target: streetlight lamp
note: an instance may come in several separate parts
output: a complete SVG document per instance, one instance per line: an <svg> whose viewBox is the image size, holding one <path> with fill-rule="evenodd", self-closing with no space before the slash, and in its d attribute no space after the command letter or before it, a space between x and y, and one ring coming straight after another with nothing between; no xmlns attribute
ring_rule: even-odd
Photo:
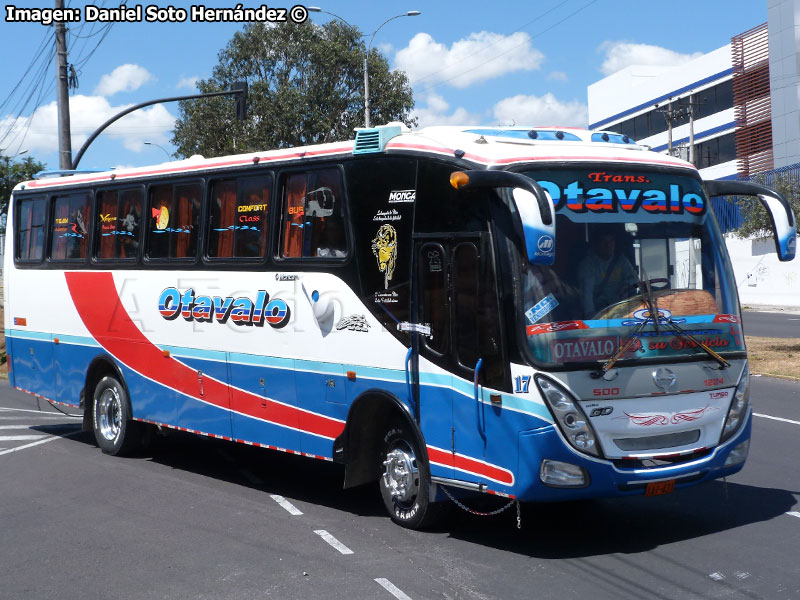
<svg viewBox="0 0 800 600"><path fill-rule="evenodd" d="M365 34L361 36L371 35L366 48L363 62L364 80L364 103L365 125L366 129L370 127L370 110L369 89L368 58L372 43L375 36L381 28L389 22L395 19L408 16L417 16L421 14L421 11L413 10L389 18L379 25L377 29L371 34ZM319 12L331 15L349 26L353 26L350 23L338 15L315 6L308 6L307 10L311 12Z"/></svg>
<svg viewBox="0 0 800 600"><path fill-rule="evenodd" d="M168 160L172 161L172 158L168 151L166 150L161 146L157 144L147 141L142 142L146 145L154 146L162 150L167 156Z"/></svg>

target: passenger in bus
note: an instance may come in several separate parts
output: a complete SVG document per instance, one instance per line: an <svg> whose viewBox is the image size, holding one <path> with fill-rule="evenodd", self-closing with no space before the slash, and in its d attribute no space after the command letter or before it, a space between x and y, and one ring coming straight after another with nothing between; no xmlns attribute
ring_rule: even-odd
<svg viewBox="0 0 800 600"><path fill-rule="evenodd" d="M609 230L601 230L594 236L588 255L579 263L578 272L584 313L585 317L590 317L596 314L599 310L627 298L626 290L638 280L635 269L627 258L617 251L617 242L615 234Z"/></svg>

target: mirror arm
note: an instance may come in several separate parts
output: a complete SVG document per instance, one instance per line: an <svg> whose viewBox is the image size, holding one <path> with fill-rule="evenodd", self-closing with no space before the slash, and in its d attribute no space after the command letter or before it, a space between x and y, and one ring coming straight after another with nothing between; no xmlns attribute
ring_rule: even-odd
<svg viewBox="0 0 800 600"><path fill-rule="evenodd" d="M786 212L789 225L793 227L796 226L793 213L789 203L780 193L758 183L734 180L704 180L704 184L709 197L722 196L730 196L745 195L758 196L763 205L764 202L761 196L768 196L776 199L784 208Z"/></svg>
<svg viewBox="0 0 800 600"><path fill-rule="evenodd" d="M519 173L509 171L491 170L470 170L465 172L469 177L469 182L458 189L491 188L503 187L512 188L521 188L533 194L537 201L543 224L549 226L553 224L553 218L554 208L543 188L534 180Z"/></svg>

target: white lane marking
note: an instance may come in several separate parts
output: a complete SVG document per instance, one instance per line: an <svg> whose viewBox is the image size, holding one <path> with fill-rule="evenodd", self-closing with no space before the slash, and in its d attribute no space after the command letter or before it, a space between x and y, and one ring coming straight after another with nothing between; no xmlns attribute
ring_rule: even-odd
<svg viewBox="0 0 800 600"><path fill-rule="evenodd" d="M800 421L797 421L784 418L776 417L768 415L756 413L753 413L755 416L764 418L788 423L798 425L800 425Z"/></svg>
<svg viewBox="0 0 800 600"><path fill-rule="evenodd" d="M31 415L19 416L0 416L0 421L8 421L24 419L37 419L41 418L46 419L54 419L67 417L68 418L73 418L66 415L48 414L43 414L35 416Z"/></svg>
<svg viewBox="0 0 800 600"><path fill-rule="evenodd" d="M399 600L412 600L411 598L393 584L386 578L376 578L375 581L385 589Z"/></svg>
<svg viewBox="0 0 800 600"><path fill-rule="evenodd" d="M43 411L27 409L7 408L3 406L0 411L5 412L18 412L35 413L44 416L56 416L54 417L62 416L67 418L71 418L82 419L83 417L79 415L73 415L62 413L46 413Z"/></svg>
<svg viewBox="0 0 800 600"><path fill-rule="evenodd" d="M0 425L0 430L25 429L29 429L35 427L45 427L50 428L59 427L59 424L50 425L46 425L39 424L35 425L29 424L17 424L15 425ZM72 428L80 425L76 423L69 423L61 425L61 427L68 427Z"/></svg>
<svg viewBox="0 0 800 600"><path fill-rule="evenodd" d="M330 545L338 551L343 554L353 554L353 551L346 546L340 542L328 532L324 530L315 530L314 533L318 535Z"/></svg>
<svg viewBox="0 0 800 600"><path fill-rule="evenodd" d="M47 436L41 434L39 435L18 435L0 436L0 441L22 441L37 440Z"/></svg>
<svg viewBox="0 0 800 600"><path fill-rule="evenodd" d="M792 516L799 518L800 518L800 512L794 511L790 511L785 514Z"/></svg>
<svg viewBox="0 0 800 600"><path fill-rule="evenodd" d="M297 516L304 514L292 504L283 497L279 495L271 495L271 498L292 515Z"/></svg>
<svg viewBox="0 0 800 600"><path fill-rule="evenodd" d="M32 447L46 443L73 436L78 435L82 431L76 431L71 433L60 436L51 436L44 439L17 447L6 450L0 451L0 456L3 455L23 450Z"/></svg>

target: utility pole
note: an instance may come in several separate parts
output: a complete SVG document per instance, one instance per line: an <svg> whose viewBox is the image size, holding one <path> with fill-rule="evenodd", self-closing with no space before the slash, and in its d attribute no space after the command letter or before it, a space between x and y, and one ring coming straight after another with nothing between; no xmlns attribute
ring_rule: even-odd
<svg viewBox="0 0 800 600"><path fill-rule="evenodd" d="M657 110L664 115L668 125L668 154L673 156L673 122L688 116L689 133L688 146L688 154L687 159L690 163L695 164L694 124L695 118L695 108L701 106L706 100L694 100L689 95L687 104L679 105L679 108L673 109L671 99L669 102L667 108Z"/></svg>
<svg viewBox="0 0 800 600"><path fill-rule="evenodd" d="M66 39L66 28L64 22L56 22L56 54L58 121L59 135L59 165L61 170L68 170L72 168L71 132L70 123ZM55 0L55 8L64 10L64 0Z"/></svg>

